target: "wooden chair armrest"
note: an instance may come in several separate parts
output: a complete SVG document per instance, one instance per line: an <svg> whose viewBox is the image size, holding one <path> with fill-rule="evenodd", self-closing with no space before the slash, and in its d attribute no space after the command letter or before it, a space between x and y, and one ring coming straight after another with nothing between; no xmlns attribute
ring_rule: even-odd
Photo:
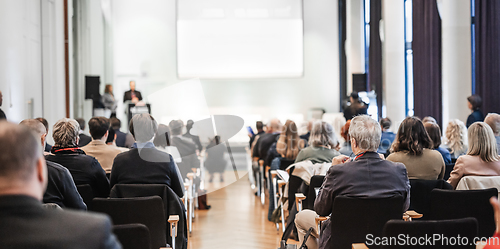
<svg viewBox="0 0 500 249"><path fill-rule="evenodd" d="M300 193L296 193L295 196L296 200L302 200L306 199L306 196L304 194Z"/></svg>
<svg viewBox="0 0 500 249"><path fill-rule="evenodd" d="M363 243L356 243L352 244L352 249L368 249L368 247Z"/></svg>
<svg viewBox="0 0 500 249"><path fill-rule="evenodd" d="M295 205L298 212L302 211L302 200L306 199L306 195L305 197L302 193L296 193L295 196Z"/></svg>
<svg viewBox="0 0 500 249"><path fill-rule="evenodd" d="M170 222L170 229L171 235L173 238L177 236L177 229L176 229L178 221L179 221L179 215L170 215L168 221L169 224Z"/></svg>
<svg viewBox="0 0 500 249"><path fill-rule="evenodd" d="M252 160L254 161L258 161L260 159L257 157L253 157Z"/></svg>
<svg viewBox="0 0 500 249"><path fill-rule="evenodd" d="M408 210L408 211L404 213L412 219L417 219L423 217L423 214L418 213L412 210Z"/></svg>

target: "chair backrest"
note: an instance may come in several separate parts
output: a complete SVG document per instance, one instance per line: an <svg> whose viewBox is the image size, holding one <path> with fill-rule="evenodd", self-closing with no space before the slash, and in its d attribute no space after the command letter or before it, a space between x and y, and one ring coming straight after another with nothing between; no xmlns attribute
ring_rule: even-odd
<svg viewBox="0 0 500 249"><path fill-rule="evenodd" d="M472 190L481 189L496 188L500 193L500 176L463 176L457 185L456 190Z"/></svg>
<svg viewBox="0 0 500 249"><path fill-rule="evenodd" d="M409 209L417 212L423 215L422 219L427 219L427 214L429 213L430 205L430 194L433 189L447 189L452 190L453 188L450 184L443 180L427 180L411 179L410 182L411 187L410 192L410 205Z"/></svg>
<svg viewBox="0 0 500 249"><path fill-rule="evenodd" d="M92 200L94 197L93 191L91 186L88 184L84 184L80 185L77 185L77 190L82 198L84 202L87 205L87 209L89 209L89 205L91 205L92 201Z"/></svg>
<svg viewBox="0 0 500 249"><path fill-rule="evenodd" d="M316 193L315 189L321 187L322 184L324 180L325 176L317 175L315 175L311 177L310 183L307 195L306 194L306 198L303 202L303 205L304 209L309 209L313 210L314 208L314 204L316 197Z"/></svg>
<svg viewBox="0 0 500 249"><path fill-rule="evenodd" d="M94 198L91 207L91 211L99 212L107 214L111 217L113 224L118 225L137 223L144 224L149 230L151 238L151 244L152 248L166 247L166 221L164 211L163 202L161 198L157 196L152 196L150 197L120 198Z"/></svg>
<svg viewBox="0 0 500 249"><path fill-rule="evenodd" d="M454 161L453 163L447 164L445 166L445 171L444 175L443 180L447 181L448 180L453 169L455 165Z"/></svg>
<svg viewBox="0 0 500 249"><path fill-rule="evenodd" d="M282 170L286 170L287 167L294 163L295 160L294 159L282 158L281 157L280 165L280 169Z"/></svg>
<svg viewBox="0 0 500 249"><path fill-rule="evenodd" d="M477 219L479 228L478 232L478 236L483 237L489 237L494 233L495 229L494 214L489 199L494 196L499 196L496 188L490 188L492 189L476 190L447 190L433 189L430 195L430 209L428 217L433 220L457 219L460 218L473 217Z"/></svg>
<svg viewBox="0 0 500 249"><path fill-rule="evenodd" d="M422 221L416 220L409 222L398 220L391 220L386 223L383 230L383 238L395 238L391 245L384 245L380 248L384 249L389 248L439 248L443 247L448 248L475 248L474 239L478 234L478 229L477 220L474 218L465 218L461 219L443 220L435 221L437 220ZM427 242L423 240L419 243L416 241L419 246L411 245L412 241L409 241L409 245L404 245L401 240L397 241L401 233L402 234L411 238L432 238L432 240ZM368 241L366 242L369 244L372 242Z"/></svg>
<svg viewBox="0 0 500 249"><path fill-rule="evenodd" d="M382 236L382 230L386 222L392 219L402 219L403 211L403 205L404 201L403 197L398 195L390 198L376 198L372 199L356 198L341 196L335 197L331 219L331 240L332 248L351 248L352 243L365 243L367 234L372 234L377 237Z"/></svg>
<svg viewBox="0 0 500 249"><path fill-rule="evenodd" d="M113 232L122 245L122 249L151 249L151 241L149 229L143 224L135 223L134 224L116 225L113 226Z"/></svg>

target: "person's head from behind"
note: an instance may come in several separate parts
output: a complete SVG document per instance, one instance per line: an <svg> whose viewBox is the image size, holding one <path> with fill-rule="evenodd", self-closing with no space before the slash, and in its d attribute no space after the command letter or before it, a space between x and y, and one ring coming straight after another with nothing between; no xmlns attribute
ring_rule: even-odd
<svg viewBox="0 0 500 249"><path fill-rule="evenodd" d="M188 133L193 127L194 123L194 121L192 120L188 120L186 124L186 129Z"/></svg>
<svg viewBox="0 0 500 249"><path fill-rule="evenodd" d="M496 136L500 136L500 115L496 113L490 113L485 117L484 122L488 124L493 131L494 135Z"/></svg>
<svg viewBox="0 0 500 249"><path fill-rule="evenodd" d="M428 122L426 123L424 123L424 127L426 130L431 140L433 145L433 149L437 149L441 144L441 133L439 125L435 124L437 123Z"/></svg>
<svg viewBox="0 0 500 249"><path fill-rule="evenodd" d="M109 93L109 94L113 95L113 86L110 84L106 84L105 87L105 93Z"/></svg>
<svg viewBox="0 0 500 249"><path fill-rule="evenodd" d="M268 132L270 133L274 133L278 132L278 133L282 131L282 128L283 126L280 120L276 118L274 119L272 119L268 125Z"/></svg>
<svg viewBox="0 0 500 249"><path fill-rule="evenodd" d="M45 127L46 129L46 133L48 134L49 129L49 125L47 120L45 118L41 117L35 119L42 123Z"/></svg>
<svg viewBox="0 0 500 249"><path fill-rule="evenodd" d="M418 156L423 154L424 149L432 149L433 145L432 141L424 127L423 123L419 118L415 117L406 117L400 125L395 139L392 146L392 150L395 152L404 151L408 151L410 155Z"/></svg>
<svg viewBox="0 0 500 249"><path fill-rule="evenodd" d="M256 128L258 132L260 132L264 131L264 125L262 121L257 121L256 124Z"/></svg>
<svg viewBox="0 0 500 249"><path fill-rule="evenodd" d="M107 138L105 142L106 144L111 145L115 144L116 138L116 134L113 128L111 126L108 130L108 134Z"/></svg>
<svg viewBox="0 0 500 249"><path fill-rule="evenodd" d="M300 149L299 146L300 139L297 128L296 123L290 120L287 120L279 137L276 148L277 152L283 156L290 159L295 159L298 154Z"/></svg>
<svg viewBox="0 0 500 249"><path fill-rule="evenodd" d="M2 106L3 100L3 95L1 90L0 92L0 106Z"/></svg>
<svg viewBox="0 0 500 249"><path fill-rule="evenodd" d="M167 125L161 124L159 125L158 126L157 132L156 134L153 142L156 147L165 147L170 146L170 136L171 132L170 128Z"/></svg>
<svg viewBox="0 0 500 249"><path fill-rule="evenodd" d="M482 98L478 95L472 95L467 98L468 104L468 108L473 111L477 110L481 107L482 103Z"/></svg>
<svg viewBox="0 0 500 249"><path fill-rule="evenodd" d="M325 147L331 149L338 149L339 143L337 139L332 125L326 122L318 120L313 123L313 126L311 132L308 143L314 147Z"/></svg>
<svg viewBox="0 0 500 249"><path fill-rule="evenodd" d="M20 125L25 127L29 129L38 139L40 139L41 144L44 148L45 144L47 134L46 129L42 122L36 119L26 119L22 121L21 120Z"/></svg>
<svg viewBox="0 0 500 249"><path fill-rule="evenodd" d="M386 131L389 130L392 125L392 123L390 119L386 117L387 118L382 118L379 123L380 123L380 125L382 129L382 131Z"/></svg>
<svg viewBox="0 0 500 249"><path fill-rule="evenodd" d="M352 92L349 97L351 103L354 103L359 102L359 96L358 92Z"/></svg>
<svg viewBox="0 0 500 249"><path fill-rule="evenodd" d="M138 114L133 116L130 122L130 131L136 141L140 143L145 143L151 141L155 135L157 131L157 124L155 120L151 115L146 113Z"/></svg>
<svg viewBox="0 0 500 249"><path fill-rule="evenodd" d="M55 147L65 148L72 147L76 147L78 143L80 127L78 122L73 119L63 118L56 122L53 127L53 132L52 134L54 142Z"/></svg>
<svg viewBox="0 0 500 249"><path fill-rule="evenodd" d="M490 126L483 122L474 122L468 129L468 147L467 155L478 156L485 162L489 162L498 161L500 157L498 154L496 140L494 136L493 132Z"/></svg>
<svg viewBox="0 0 500 249"><path fill-rule="evenodd" d="M341 129L340 132L341 137L343 138L345 142L350 143L349 128L350 128L351 120L347 120L347 121Z"/></svg>
<svg viewBox="0 0 500 249"><path fill-rule="evenodd" d="M381 138L381 128L378 122L367 115L360 115L353 118L350 123L349 131L349 135L351 143L352 151L356 154L367 151L373 152L377 150L379 146Z"/></svg>
<svg viewBox="0 0 500 249"><path fill-rule="evenodd" d="M76 118L75 120L78 122L80 130L83 130L81 131L85 130L85 120L82 118Z"/></svg>
<svg viewBox="0 0 500 249"><path fill-rule="evenodd" d="M437 124L437 123L436 119L431 116L427 116L422 119L422 123L433 123Z"/></svg>
<svg viewBox="0 0 500 249"><path fill-rule="evenodd" d="M130 89L131 91L135 91L136 87L136 82L133 80L132 79L129 83Z"/></svg>
<svg viewBox="0 0 500 249"><path fill-rule="evenodd" d="M173 136L183 135L182 134L183 128L184 126L182 121L180 120L173 120L169 123L169 127Z"/></svg>
<svg viewBox="0 0 500 249"><path fill-rule="evenodd" d="M110 118L110 123L111 127L115 130L119 130L121 126L121 122L118 118L114 117Z"/></svg>
<svg viewBox="0 0 500 249"><path fill-rule="evenodd" d="M446 144L453 154L454 153L460 154L464 152L465 152L467 145L467 129L464 123L461 121L457 119L452 119L454 120L450 120L448 124L445 132Z"/></svg>
<svg viewBox="0 0 500 249"><path fill-rule="evenodd" d="M28 128L23 125L17 125L3 121L0 125L0 151L3 151L0 155L0 195L27 195L35 198L41 200L44 194L47 182L47 172L39 137L38 139Z"/></svg>
<svg viewBox="0 0 500 249"><path fill-rule="evenodd" d="M91 135L93 140L107 139L108 135L108 131L110 127L110 123L108 119L104 117L94 117L89 120L88 125L89 127L89 131Z"/></svg>

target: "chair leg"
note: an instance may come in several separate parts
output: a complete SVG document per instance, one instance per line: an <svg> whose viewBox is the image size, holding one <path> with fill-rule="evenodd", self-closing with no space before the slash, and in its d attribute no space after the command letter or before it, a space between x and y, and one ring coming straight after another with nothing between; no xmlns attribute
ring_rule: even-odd
<svg viewBox="0 0 500 249"><path fill-rule="evenodd" d="M279 191L281 203L280 211L281 213L282 231L285 232L285 218L283 204L284 206L283 198L283 194L282 185L283 187L286 183L284 181L280 180L279 179L278 184Z"/></svg>
<svg viewBox="0 0 500 249"><path fill-rule="evenodd" d="M172 239L172 249L176 249L175 242L175 240L177 236L177 225L179 220L179 216L177 215L170 215L168 221L170 225L170 232Z"/></svg>
<svg viewBox="0 0 500 249"><path fill-rule="evenodd" d="M265 168L263 164L264 164L264 160L259 160L259 164L260 178L261 176L260 183L261 181L260 189L261 187L260 193L261 203L264 207L265 203L265 187L264 180Z"/></svg>

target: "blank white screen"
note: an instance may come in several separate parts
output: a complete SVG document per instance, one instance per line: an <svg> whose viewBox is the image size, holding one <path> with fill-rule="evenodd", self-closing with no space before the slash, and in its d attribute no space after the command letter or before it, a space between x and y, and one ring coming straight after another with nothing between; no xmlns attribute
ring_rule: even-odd
<svg viewBox="0 0 500 249"><path fill-rule="evenodd" d="M177 51L178 73L180 78L284 78L301 77L303 73L303 34L302 1L300 0L178 0L177 41Z"/></svg>

